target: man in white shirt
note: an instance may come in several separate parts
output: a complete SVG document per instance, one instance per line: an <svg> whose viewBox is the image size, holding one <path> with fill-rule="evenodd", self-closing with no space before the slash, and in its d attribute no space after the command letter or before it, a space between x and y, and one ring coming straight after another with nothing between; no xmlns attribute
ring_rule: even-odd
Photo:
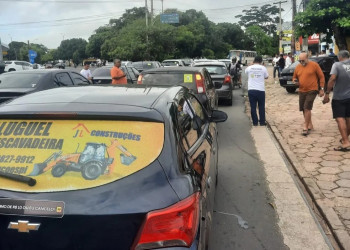
<svg viewBox="0 0 350 250"><path fill-rule="evenodd" d="M87 78L89 80L93 79L92 78L92 75L90 69L89 70L90 65L89 63L85 63L84 66L84 67L80 72L80 74Z"/></svg>
<svg viewBox="0 0 350 250"><path fill-rule="evenodd" d="M291 53L288 53L288 54L285 61L285 68L289 67L292 63L292 57Z"/></svg>
<svg viewBox="0 0 350 250"><path fill-rule="evenodd" d="M279 67L278 62L280 58L278 54L277 53L273 59L273 63L272 61L274 67L273 74L274 80L276 77L276 70L278 74L278 77L280 77Z"/></svg>
<svg viewBox="0 0 350 250"><path fill-rule="evenodd" d="M248 95L251 108L251 116L254 126L257 126L259 121L261 127L266 125L265 114L265 81L269 76L266 67L261 65L262 61L262 56L256 56L252 65L246 68L245 72L248 76ZM259 108L259 120L256 111L257 103Z"/></svg>

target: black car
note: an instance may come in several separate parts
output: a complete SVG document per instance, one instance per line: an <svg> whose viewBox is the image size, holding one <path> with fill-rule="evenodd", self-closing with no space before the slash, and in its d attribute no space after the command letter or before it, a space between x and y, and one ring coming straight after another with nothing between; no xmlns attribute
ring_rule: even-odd
<svg viewBox="0 0 350 250"><path fill-rule="evenodd" d="M60 62L60 63L55 64L54 67L55 68L61 69L65 69L66 66L65 63Z"/></svg>
<svg viewBox="0 0 350 250"><path fill-rule="evenodd" d="M279 79L280 83L280 86L286 88L287 92L290 93L294 93L298 87L296 86L292 80L295 68L299 64L298 60L291 65L289 67L282 70L281 75ZM334 56L320 56L318 57L310 57L309 60L313 61L318 63L322 70L324 74L326 83L327 84L330 77L330 73L333 63L338 61L338 58Z"/></svg>
<svg viewBox="0 0 350 250"><path fill-rule="evenodd" d="M73 86L86 85L90 84L89 80L80 74L76 72L68 70L64 70L52 69L48 70L42 69L37 70L15 71L5 73L0 75L0 103L26 94L43 90L65 86Z"/></svg>
<svg viewBox="0 0 350 250"><path fill-rule="evenodd" d="M209 62L202 62L194 63L194 67L205 67L208 71L212 79L212 80L216 86L220 86L222 87L215 89L218 94L219 99L225 100L228 104L228 105L232 105L233 98L232 91L234 87L233 84L232 79L224 62L216 61L213 61Z"/></svg>
<svg viewBox="0 0 350 250"><path fill-rule="evenodd" d="M96 84L111 84L112 81L110 72L113 66L104 66L94 70L92 73L93 83ZM135 67L131 66L120 66L121 69L125 74L127 78L127 83L130 84L136 84L137 82L138 77L140 73L139 72Z"/></svg>
<svg viewBox="0 0 350 250"><path fill-rule="evenodd" d="M218 171L218 150L216 122L224 122L228 118L224 112L214 111L210 117L198 100L185 87L153 88L114 86L89 86L74 88L60 88L34 93L17 99L0 107L1 152L0 175L0 246L1 250L18 249L65 250L88 249L118 250L141 249L208 249Z"/></svg>
<svg viewBox="0 0 350 250"><path fill-rule="evenodd" d="M206 107L208 112L213 109L217 109L218 103L218 96L215 90L217 88L221 88L222 83L213 83L209 73L207 69L203 68L195 67L180 67L175 66L171 67L165 67L153 69L141 72L137 84L144 84L150 86L172 86L181 85L187 88L200 100L204 107Z"/></svg>
<svg viewBox="0 0 350 250"><path fill-rule="evenodd" d="M142 71L151 69L156 68L162 67L161 63L157 61L138 61L136 62L132 62L132 66L136 68L139 72L143 72Z"/></svg>

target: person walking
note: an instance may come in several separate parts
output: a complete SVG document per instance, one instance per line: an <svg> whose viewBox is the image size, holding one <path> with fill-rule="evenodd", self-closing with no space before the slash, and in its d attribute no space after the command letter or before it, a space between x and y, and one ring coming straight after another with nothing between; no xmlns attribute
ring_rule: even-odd
<svg viewBox="0 0 350 250"><path fill-rule="evenodd" d="M278 62L279 68L279 74L281 74L283 69L284 69L285 65L285 60L283 54L280 54L280 57Z"/></svg>
<svg viewBox="0 0 350 250"><path fill-rule="evenodd" d="M285 60L285 68L288 68L292 63L292 57L291 53L288 53L288 54Z"/></svg>
<svg viewBox="0 0 350 250"><path fill-rule="evenodd" d="M329 56L336 56L335 53L334 53L332 48L330 48L329 51Z"/></svg>
<svg viewBox="0 0 350 250"><path fill-rule="evenodd" d="M336 120L341 137L340 144L341 142L341 146L333 149L336 151L341 151L346 152L350 151L350 143L348 138L350 134L350 61L349 57L350 57L349 51L343 50L338 53L339 62L335 62L332 67L330 74L331 76L328 82L327 89L323 101L324 104L330 102L329 94L333 87L332 107L333 117Z"/></svg>
<svg viewBox="0 0 350 250"><path fill-rule="evenodd" d="M311 111L313 107L313 103L318 93L321 98L324 94L324 90L325 78L323 73L318 63L309 60L307 53L301 53L299 56L299 62L301 63L296 66L293 76L293 80L295 85L299 87L299 110L303 112L304 118L304 122L303 126L302 135L307 136L309 132L313 129L313 125L311 117ZM319 88L318 82L320 85L320 91Z"/></svg>
<svg viewBox="0 0 350 250"><path fill-rule="evenodd" d="M121 60L119 59L115 59L114 62L114 66L110 71L112 79L112 84L127 84L127 79L125 73L120 69L121 65Z"/></svg>
<svg viewBox="0 0 350 250"><path fill-rule="evenodd" d="M279 66L278 62L280 58L277 53L276 55L275 53L275 57L274 57L272 62L274 67L273 70L273 77L275 80L276 76L276 71L279 79L280 76ZM275 81L275 85L277 83L276 79Z"/></svg>
<svg viewBox="0 0 350 250"><path fill-rule="evenodd" d="M256 56L254 59L253 64L245 69L245 72L248 76L248 94L251 110L251 115L253 123L253 126L257 126L259 121L261 127L266 125L265 114L265 81L269 76L267 70L265 66L261 65L262 61L263 61L261 56ZM259 120L258 118L256 109L258 104L259 111Z"/></svg>
<svg viewBox="0 0 350 250"><path fill-rule="evenodd" d="M87 62L84 63L84 67L80 72L81 76L82 75L89 80L92 80L92 76L91 72L89 68L90 68L90 64Z"/></svg>

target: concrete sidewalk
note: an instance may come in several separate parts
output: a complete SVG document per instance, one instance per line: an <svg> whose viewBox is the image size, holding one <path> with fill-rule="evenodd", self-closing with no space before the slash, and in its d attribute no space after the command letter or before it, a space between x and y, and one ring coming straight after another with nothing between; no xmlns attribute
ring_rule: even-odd
<svg viewBox="0 0 350 250"><path fill-rule="evenodd" d="M335 147L339 146L340 135L336 123L332 118L331 104L322 105L322 98L317 97L314 104L312 121L313 119L314 130L306 137L301 134L302 130L303 118L302 113L298 111L298 94L288 94L284 88L280 87L279 83L275 84L272 75L272 67L268 67L270 77L266 85L266 105L267 121L272 131L279 142L303 183L329 226L335 238L343 249L350 249L350 152L340 152L334 151Z"/></svg>

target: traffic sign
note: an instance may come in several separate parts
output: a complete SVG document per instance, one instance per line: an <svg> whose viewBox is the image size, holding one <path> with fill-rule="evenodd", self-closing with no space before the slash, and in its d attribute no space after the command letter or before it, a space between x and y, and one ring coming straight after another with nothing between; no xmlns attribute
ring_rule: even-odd
<svg viewBox="0 0 350 250"><path fill-rule="evenodd" d="M167 14L162 14L160 15L160 19L161 23L179 23L179 14L177 13L171 13Z"/></svg>

